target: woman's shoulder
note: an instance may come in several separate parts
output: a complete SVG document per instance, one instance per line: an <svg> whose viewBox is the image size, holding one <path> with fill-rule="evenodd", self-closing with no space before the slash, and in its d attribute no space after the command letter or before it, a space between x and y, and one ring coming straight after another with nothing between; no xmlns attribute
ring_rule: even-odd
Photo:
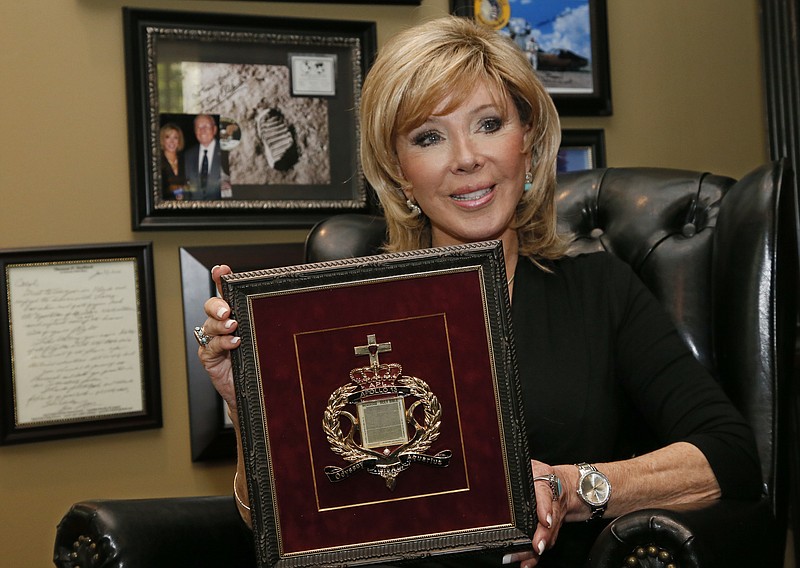
<svg viewBox="0 0 800 568"><path fill-rule="evenodd" d="M553 297L557 296L574 301L580 300L585 303L605 305L625 305L643 286L631 267L612 253L606 252L595 252L573 256L566 256L552 261L540 262L541 268L531 261L524 262L526 274L518 280L526 289L537 290L541 293L546 293Z"/></svg>
<svg viewBox="0 0 800 568"><path fill-rule="evenodd" d="M539 261L545 270L538 269L533 262L525 263L535 270L539 270L546 274L550 274L564 278L614 279L623 278L629 278L633 272L631 267L612 253L603 251L599 252L587 253L572 256L565 256L555 260Z"/></svg>

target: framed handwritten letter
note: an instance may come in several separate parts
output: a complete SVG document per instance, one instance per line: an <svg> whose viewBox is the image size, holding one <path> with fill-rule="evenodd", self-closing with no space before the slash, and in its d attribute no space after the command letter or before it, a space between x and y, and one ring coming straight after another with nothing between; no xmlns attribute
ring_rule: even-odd
<svg viewBox="0 0 800 568"><path fill-rule="evenodd" d="M0 264L3 276L0 288L4 300L0 306L2 367L2 395L0 407L0 445L162 426L151 245L147 243L123 243L60 248L0 250Z"/></svg>

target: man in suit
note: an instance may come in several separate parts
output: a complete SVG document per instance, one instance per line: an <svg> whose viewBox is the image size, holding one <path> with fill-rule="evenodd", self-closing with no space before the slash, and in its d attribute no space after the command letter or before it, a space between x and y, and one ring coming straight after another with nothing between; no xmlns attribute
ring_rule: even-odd
<svg viewBox="0 0 800 568"><path fill-rule="evenodd" d="M191 194L191 200L217 200L223 197L230 197L231 187L229 177L222 167L222 154L217 136L218 128L213 117L206 114L198 114L194 120L194 130L198 143L187 150L185 154L185 164L187 177L192 189Z"/></svg>

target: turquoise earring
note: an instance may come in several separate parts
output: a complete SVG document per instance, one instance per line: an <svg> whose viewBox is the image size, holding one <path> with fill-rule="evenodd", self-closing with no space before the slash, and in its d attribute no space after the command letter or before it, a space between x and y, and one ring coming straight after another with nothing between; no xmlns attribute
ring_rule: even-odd
<svg viewBox="0 0 800 568"><path fill-rule="evenodd" d="M528 171L525 175L524 191L527 192L531 190L532 189L532 185L533 177L532 172Z"/></svg>

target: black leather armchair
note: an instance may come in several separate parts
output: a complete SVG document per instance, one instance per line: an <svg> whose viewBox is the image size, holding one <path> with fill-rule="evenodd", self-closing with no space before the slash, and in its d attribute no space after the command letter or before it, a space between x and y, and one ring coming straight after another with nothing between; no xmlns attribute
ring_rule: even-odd
<svg viewBox="0 0 800 568"><path fill-rule="evenodd" d="M653 566L702 567L736 565L782 567L787 522L788 484L788 409L794 347L798 259L796 233L797 204L787 170L781 162L763 166L741 180L689 171L645 168L602 169L561 175L557 202L561 224L575 235L574 248L577 253L606 249L629 263L669 310L689 347L720 381L755 429L761 459L764 488L763 498L755 502L720 501L680 507L637 511L612 521L596 541L587 564L592 567ZM75 504L59 524L55 545L55 563L63 568L254 566L252 537L239 519L231 496L166 499L91 501ZM318 224L307 237L307 260L318 261L370 254L378 251L386 229L380 217L340 215Z"/></svg>

